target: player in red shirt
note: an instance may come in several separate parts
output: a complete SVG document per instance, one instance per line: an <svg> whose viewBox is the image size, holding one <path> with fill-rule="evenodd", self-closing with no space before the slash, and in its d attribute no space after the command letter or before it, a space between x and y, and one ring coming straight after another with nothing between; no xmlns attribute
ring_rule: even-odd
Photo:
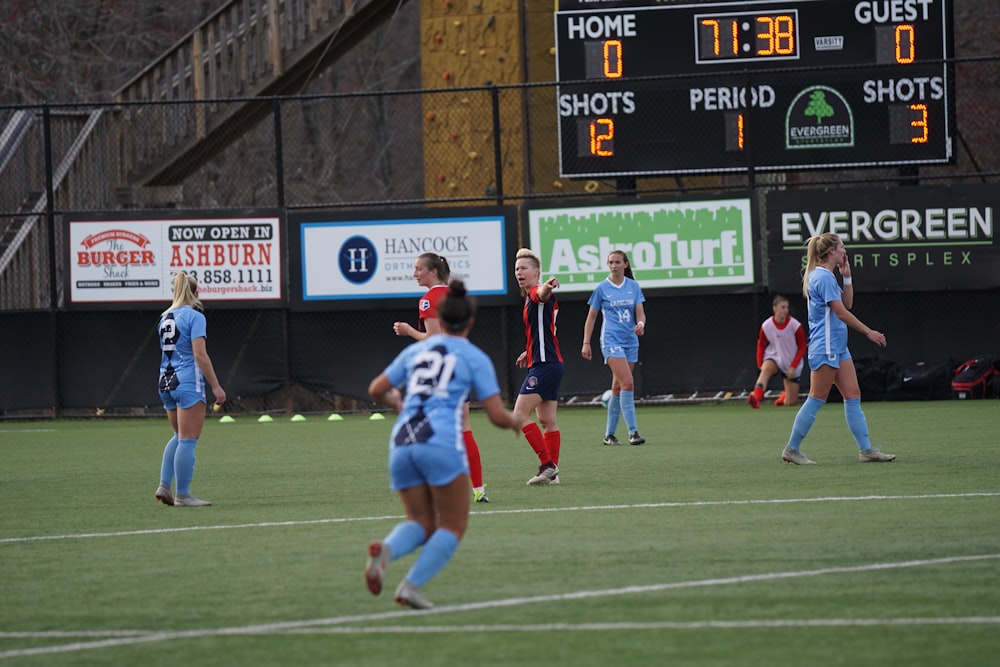
<svg viewBox="0 0 1000 667"><path fill-rule="evenodd" d="M447 260L442 256L432 253L423 253L414 261L414 276L420 286L427 288L428 292L418 301L419 321L419 330L404 322L395 322L393 326L394 332L399 336L409 336L417 340L422 340L430 335L440 333L441 327L437 312L438 301L447 294L450 270ZM463 410L463 437L469 462L471 483L473 488L474 503L488 503L483 478L481 458L477 443L471 430L468 401Z"/></svg>
<svg viewBox="0 0 1000 667"><path fill-rule="evenodd" d="M789 300L781 295L776 295L772 303L773 315L762 323L757 341L756 356L757 365L760 371L756 384L747 401L752 408L759 408L765 390L772 376L782 374L785 388L775 402L776 406L786 405L791 406L797 403L800 377L803 370L803 360L807 350L805 331L800 322L789 315Z"/></svg>

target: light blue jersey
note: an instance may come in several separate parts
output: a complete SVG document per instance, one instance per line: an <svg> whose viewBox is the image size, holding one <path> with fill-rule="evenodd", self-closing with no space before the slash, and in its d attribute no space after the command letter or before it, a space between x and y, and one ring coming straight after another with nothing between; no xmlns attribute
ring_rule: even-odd
<svg viewBox="0 0 1000 667"><path fill-rule="evenodd" d="M620 286L614 284L607 278L598 284L588 301L590 307L602 313L602 322L600 336L601 350L618 347L638 347L638 337L634 330L636 322L634 317L636 306L645 301L641 288L635 280L626 277Z"/></svg>
<svg viewBox="0 0 1000 667"><path fill-rule="evenodd" d="M495 370L489 357L466 338L441 334L437 334L408 346L385 368L385 374L393 385L399 387L405 384L402 409L393 428L390 444L391 449L417 444L460 450L464 455L465 449L462 426L464 404L473 389L480 401L500 393Z"/></svg>
<svg viewBox="0 0 1000 667"><path fill-rule="evenodd" d="M816 267L810 272L807 285L809 335L808 352L810 359L810 365L813 369L817 367L813 360L818 357L831 362L837 368L840 359L847 355L847 325L835 315L829 304L833 301L842 301L842 291L833 273L824 267Z"/></svg>
<svg viewBox="0 0 1000 667"><path fill-rule="evenodd" d="M159 319L158 330L162 352L160 367L159 392L183 391L200 393L203 398L205 389L204 377L195 360L192 343L194 339L207 337L206 318L203 314L187 305L167 313Z"/></svg>

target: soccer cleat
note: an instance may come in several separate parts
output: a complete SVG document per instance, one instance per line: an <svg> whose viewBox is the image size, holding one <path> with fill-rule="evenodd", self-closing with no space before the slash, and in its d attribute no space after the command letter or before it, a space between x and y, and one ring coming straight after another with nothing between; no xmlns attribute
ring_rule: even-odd
<svg viewBox="0 0 1000 667"><path fill-rule="evenodd" d="M557 466L551 461L540 466L537 474L527 481L527 485L547 485L551 483L552 479L558 475L559 470Z"/></svg>
<svg viewBox="0 0 1000 667"><path fill-rule="evenodd" d="M430 609L434 607L432 603L426 599L418 586L404 579L397 588L395 594L395 601L402 606L408 606L414 609Z"/></svg>
<svg viewBox="0 0 1000 667"><path fill-rule="evenodd" d="M191 493L182 495L179 494L174 497L173 506L195 507L200 507L213 505L210 501L203 500L198 498Z"/></svg>
<svg viewBox="0 0 1000 667"><path fill-rule="evenodd" d="M621 442L618 440L614 434L609 434L604 437L603 444L607 446L620 446Z"/></svg>
<svg viewBox="0 0 1000 667"><path fill-rule="evenodd" d="M558 473L550 480L549 485L559 485L561 484Z"/></svg>
<svg viewBox="0 0 1000 667"><path fill-rule="evenodd" d="M889 462L895 460L896 456L894 455L881 452L878 448L873 447L872 449L859 451L859 462Z"/></svg>
<svg viewBox="0 0 1000 667"><path fill-rule="evenodd" d="M473 495L473 499L475 503L488 503L490 502L488 498L485 493L485 488L478 490L474 490Z"/></svg>
<svg viewBox="0 0 1000 667"><path fill-rule="evenodd" d="M382 589L383 576L390 558L390 549L380 541L375 540L370 543L368 549L369 557L364 572L366 583L370 591L374 595L379 595Z"/></svg>
<svg viewBox="0 0 1000 667"><path fill-rule="evenodd" d="M798 450L793 450L787 447L785 447L782 452L781 457L784 462L799 465L806 465L815 464L816 462L810 459Z"/></svg>
<svg viewBox="0 0 1000 667"><path fill-rule="evenodd" d="M635 431L629 434L629 440L630 444L636 446L644 444L647 441L637 432L639 431Z"/></svg>
<svg viewBox="0 0 1000 667"><path fill-rule="evenodd" d="M757 409L760 407L760 398L753 391L748 395L747 402L752 408Z"/></svg>
<svg viewBox="0 0 1000 667"><path fill-rule="evenodd" d="M777 399L775 400L774 405L779 407L785 405L786 392L782 391Z"/></svg>
<svg viewBox="0 0 1000 667"><path fill-rule="evenodd" d="M174 500L169 487L163 484L160 484L157 489L154 498L165 505L172 506L174 505Z"/></svg>

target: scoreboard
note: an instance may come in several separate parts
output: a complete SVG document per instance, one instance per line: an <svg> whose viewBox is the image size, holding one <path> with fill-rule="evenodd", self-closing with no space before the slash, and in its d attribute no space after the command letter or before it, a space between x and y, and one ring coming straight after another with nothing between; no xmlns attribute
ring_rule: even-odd
<svg viewBox="0 0 1000 667"><path fill-rule="evenodd" d="M634 176L770 170L947 164L953 160L954 95L950 59L953 51L952 0L748 0L711 2L636 0L558 0L555 18L559 128L560 174L564 177Z"/></svg>

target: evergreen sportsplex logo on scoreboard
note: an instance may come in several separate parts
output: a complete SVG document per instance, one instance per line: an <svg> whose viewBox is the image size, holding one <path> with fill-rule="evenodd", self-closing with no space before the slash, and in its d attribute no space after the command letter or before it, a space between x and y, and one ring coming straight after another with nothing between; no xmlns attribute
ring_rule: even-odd
<svg viewBox="0 0 1000 667"><path fill-rule="evenodd" d="M624 250L628 255L637 279L644 289L662 288L727 287L723 291L748 291L754 284L754 237L751 216L751 198L739 198L646 203L622 205L607 204L568 208L534 208L527 211L531 248L541 256L543 278L556 277L561 283L560 292L589 292L608 275L607 257L611 250Z"/></svg>

